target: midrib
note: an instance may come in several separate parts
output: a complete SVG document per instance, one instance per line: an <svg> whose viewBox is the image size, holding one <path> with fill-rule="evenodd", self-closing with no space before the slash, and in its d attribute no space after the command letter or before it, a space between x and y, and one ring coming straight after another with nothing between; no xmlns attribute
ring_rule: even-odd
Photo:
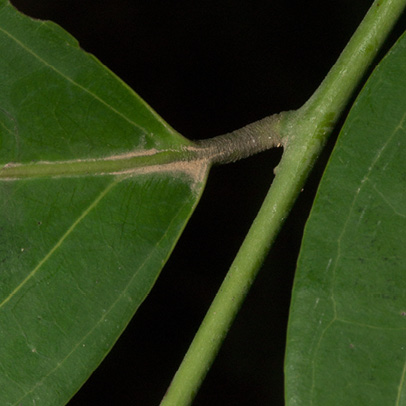
<svg viewBox="0 0 406 406"><path fill-rule="evenodd" d="M144 152L130 153L102 158L69 160L63 161L42 161L26 163L6 163L0 171L0 180L12 180L45 177L71 177L76 176L109 175L127 173L152 166L156 167L162 164L162 170L166 169L168 164L196 160L199 154L197 148L185 147L179 150L164 150L160 151L152 150L147 150Z"/></svg>

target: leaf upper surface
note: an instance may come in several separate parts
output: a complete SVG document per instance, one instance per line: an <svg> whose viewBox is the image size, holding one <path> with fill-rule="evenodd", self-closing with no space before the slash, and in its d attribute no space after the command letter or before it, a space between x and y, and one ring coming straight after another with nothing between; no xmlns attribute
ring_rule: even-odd
<svg viewBox="0 0 406 406"><path fill-rule="evenodd" d="M63 405L69 400L109 351L153 285L199 199L207 174L207 162L161 169L155 164L154 170L134 173L88 175L82 170L81 176L69 175L69 163L98 160L117 155L144 154L147 162L149 151L175 150L193 144L169 126L127 86L96 59L79 48L77 41L55 24L31 19L19 13L6 1L0 3L0 166L41 162L66 162L67 173L63 176L28 176L24 179L0 180L0 405Z"/></svg>
<svg viewBox="0 0 406 406"><path fill-rule="evenodd" d="M166 123L141 99L126 85L91 55L81 50L76 40L54 23L32 20L15 11L5 0L0 5L0 45L4 56L0 61L0 70L2 79L0 97L0 124L6 131L2 138L2 159L23 162L42 160L63 160L105 156L131 151L135 149L168 148L191 143L175 131Z"/></svg>
<svg viewBox="0 0 406 406"><path fill-rule="evenodd" d="M406 280L405 276L406 250L406 38L405 34L377 67L355 103L342 130L320 185L312 211L305 230L294 286L289 324L285 367L287 405L406 405L405 383L406 375Z"/></svg>

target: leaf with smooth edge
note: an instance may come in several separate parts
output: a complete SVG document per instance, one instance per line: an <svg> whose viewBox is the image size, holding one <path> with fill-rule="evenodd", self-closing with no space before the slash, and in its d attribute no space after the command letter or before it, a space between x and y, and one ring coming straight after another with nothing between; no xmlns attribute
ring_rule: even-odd
<svg viewBox="0 0 406 406"><path fill-rule="evenodd" d="M72 37L55 24L33 20L20 14L6 1L0 1L0 165L0 386L0 405L63 405L69 400L105 356L151 288L181 233L199 198L207 175L207 161L169 163L155 156L173 154L193 144L172 129L129 88L92 56L82 51Z"/></svg>
<svg viewBox="0 0 406 406"><path fill-rule="evenodd" d="M406 405L406 158L406 38L404 34L373 73L354 105L342 130L322 180L304 235L294 286L288 332L285 372L287 405Z"/></svg>

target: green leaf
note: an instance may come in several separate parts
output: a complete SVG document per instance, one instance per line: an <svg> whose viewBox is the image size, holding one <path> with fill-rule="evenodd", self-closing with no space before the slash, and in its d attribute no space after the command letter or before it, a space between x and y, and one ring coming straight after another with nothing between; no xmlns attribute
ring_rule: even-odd
<svg viewBox="0 0 406 406"><path fill-rule="evenodd" d="M193 144L171 128L129 88L92 56L81 50L75 39L53 23L33 20L20 14L7 1L1 0L0 8L0 188L0 405L63 405L69 400L109 351L153 285L199 199L207 174L208 162L177 162L172 159Z"/></svg>
<svg viewBox="0 0 406 406"><path fill-rule="evenodd" d="M288 333L285 370L287 405L406 405L406 145L406 38L404 34L371 76L352 109L341 133L321 183L305 232L294 285Z"/></svg>

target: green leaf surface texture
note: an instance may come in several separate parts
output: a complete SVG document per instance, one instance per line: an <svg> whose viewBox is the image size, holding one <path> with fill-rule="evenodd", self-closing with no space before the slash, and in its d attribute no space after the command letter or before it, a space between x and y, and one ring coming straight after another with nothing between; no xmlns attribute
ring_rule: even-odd
<svg viewBox="0 0 406 406"><path fill-rule="evenodd" d="M312 405L316 406L339 405L406 405L406 38L404 34L374 71L355 103L342 130L321 182L310 217L306 226L294 284L289 322L285 368L287 405Z"/></svg>
<svg viewBox="0 0 406 406"><path fill-rule="evenodd" d="M126 85L92 56L81 50L76 40L55 24L31 19L19 13L6 0L0 2L0 153L0 172L11 166L59 162L62 168L58 176L34 175L28 170L24 177L0 180L0 405L65 405L106 355L152 287L198 201L207 175L207 163L165 167L156 165L147 171L129 171L93 172L82 168L79 174L72 174L70 168L81 162L111 162L117 157L145 155L147 160L152 151L175 150L192 144L168 125Z"/></svg>

